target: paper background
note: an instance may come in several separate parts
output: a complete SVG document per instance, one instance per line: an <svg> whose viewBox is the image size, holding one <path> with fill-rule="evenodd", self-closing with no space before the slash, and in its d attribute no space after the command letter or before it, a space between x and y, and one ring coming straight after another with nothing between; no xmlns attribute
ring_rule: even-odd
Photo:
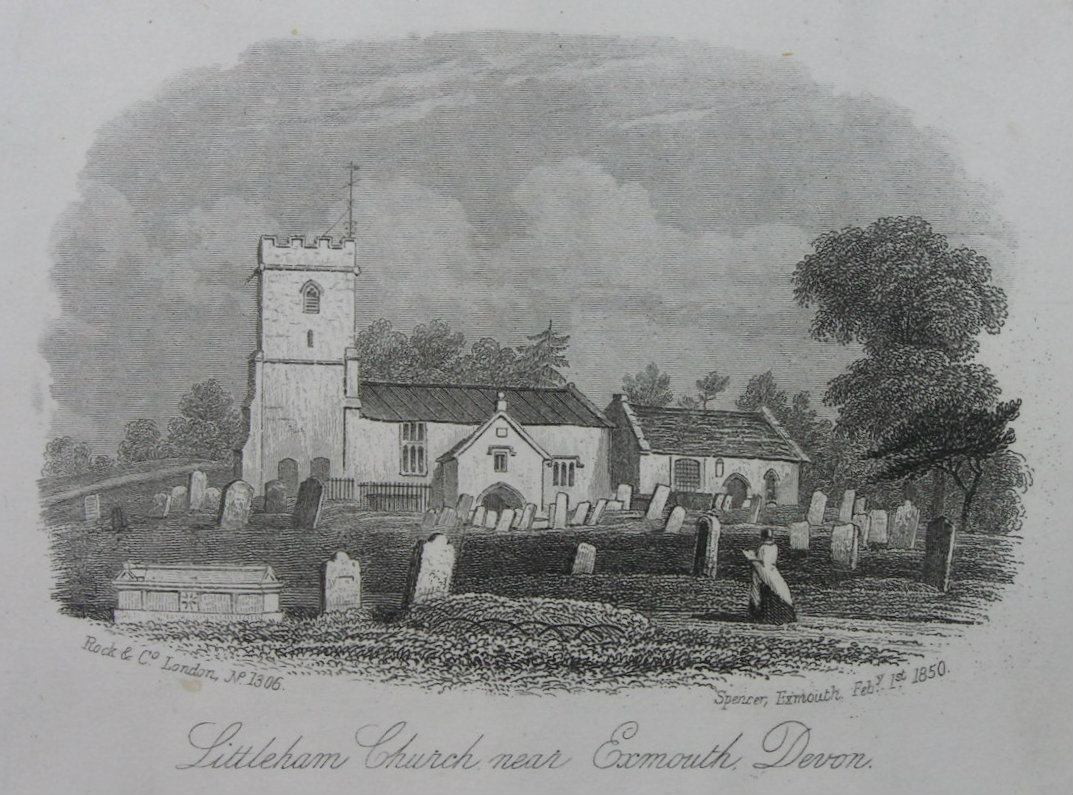
<svg viewBox="0 0 1073 795"><path fill-rule="evenodd" d="M0 780L5 791L140 792L574 791L665 792L778 790L793 792L1057 792L1070 782L1072 589L1068 569L1073 525L1064 509L1073 470L1067 459L1072 285L1069 263L1073 178L1069 141L1073 107L1073 6L1069 3L592 3L550 4L497 2L331 3L107 3L19 2L4 6L2 21L4 246L0 264L2 282L4 443L0 463L3 533L3 727L0 739ZM1025 397L1018 444L1036 470L1036 485L1028 496L1022 572L991 620L945 654L951 673L910 693L777 714L809 722L819 747L863 749L876 759L871 771L842 771L598 771L588 763L593 750L623 720L637 720L650 750L704 747L742 732L754 739L776 721L772 713L718 711L709 694L684 691L541 698L438 694L347 681L291 677L282 695L208 685L194 693L155 670L139 670L80 651L85 625L59 615L47 597L49 574L45 534L37 527L34 486L47 427L49 373L37 354L37 339L54 306L48 293L49 235L64 207L76 197L76 177L96 130L133 102L151 97L162 82L186 69L232 61L255 40L290 36L375 39L469 29L511 29L687 38L771 54L790 53L838 91L875 93L912 109L917 123L946 135L970 175L999 191L997 209L1017 233L1016 281L1009 291L1011 317L1001 337L985 342L984 357L1008 393ZM476 774L364 770L350 738L358 725L407 720L433 746L465 745L482 733L490 749L564 750L574 761L561 771ZM304 735L312 745L353 754L349 765L337 772L176 771L192 756L185 735L196 722L241 720L261 737ZM770 693L777 683L747 688Z"/></svg>

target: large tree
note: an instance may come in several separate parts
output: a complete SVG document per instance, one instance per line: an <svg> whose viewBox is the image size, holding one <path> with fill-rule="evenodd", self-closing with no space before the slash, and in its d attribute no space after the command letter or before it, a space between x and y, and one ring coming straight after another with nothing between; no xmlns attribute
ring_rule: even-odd
<svg viewBox="0 0 1073 795"><path fill-rule="evenodd" d="M521 346L519 350L519 366L529 386L544 387L559 386L567 382L560 370L570 367L565 353L568 348L570 336L556 333L550 320L547 329L527 338L531 344Z"/></svg>
<svg viewBox="0 0 1073 795"><path fill-rule="evenodd" d="M707 409L709 401L715 400L717 396L726 390L729 384L730 377L723 375L717 370L712 370L702 378L697 380L695 385L698 391L698 398L701 404L701 408Z"/></svg>
<svg viewBox="0 0 1073 795"><path fill-rule="evenodd" d="M746 387L735 403L736 407L739 411L757 411L762 407L768 408L776 417L781 419L787 413L789 405L787 393L779 388L771 370L753 377L747 382Z"/></svg>
<svg viewBox="0 0 1073 795"><path fill-rule="evenodd" d="M823 400L840 411L836 430L865 453L873 479L889 482L901 478L918 478L930 470L935 476L933 509L942 510L945 473L950 475L970 509L979 479L974 469L986 470L989 460L1006 452L1013 432L1003 445L997 442L1017 413L1012 403L999 404L999 386L986 366L974 361L980 333L998 334L1007 315L1005 293L991 282L991 268L986 258L971 249L953 246L921 218L882 218L865 228L852 227L823 235L814 242L814 252L797 264L794 277L796 299L801 305L816 308L810 331L817 340L860 345L864 356L831 382ZM966 450L974 451L971 460L965 458ZM963 525L970 512L962 510Z"/></svg>
<svg viewBox="0 0 1073 795"><path fill-rule="evenodd" d="M241 442L242 432L242 419L233 397L215 378L197 384L180 400L179 407L181 416L173 418L168 422L168 435L164 445L169 455L198 457L221 461L230 461L233 452Z"/></svg>
<svg viewBox="0 0 1073 795"><path fill-rule="evenodd" d="M163 455L161 433L156 422L150 419L137 419L126 423L124 430L124 438L119 444L117 453L119 461L126 463L140 462L159 458Z"/></svg>
<svg viewBox="0 0 1073 795"><path fill-rule="evenodd" d="M640 372L633 376L627 375L623 377L623 390L630 402L640 405L661 407L669 405L673 400L673 393L670 387L670 375L662 372L655 362L651 362Z"/></svg>

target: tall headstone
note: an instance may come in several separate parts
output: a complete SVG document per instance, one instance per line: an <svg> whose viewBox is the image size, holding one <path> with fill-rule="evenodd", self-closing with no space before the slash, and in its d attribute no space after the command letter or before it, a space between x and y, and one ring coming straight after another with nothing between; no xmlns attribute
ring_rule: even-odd
<svg viewBox="0 0 1073 795"><path fill-rule="evenodd" d="M569 524L572 526L584 525L591 505L588 501L581 501L576 507L570 520Z"/></svg>
<svg viewBox="0 0 1073 795"><path fill-rule="evenodd" d="M887 511L880 509L873 509L868 512L869 520L869 531L867 541L868 544L874 546L886 546L889 544L888 523L888 516Z"/></svg>
<svg viewBox="0 0 1073 795"><path fill-rule="evenodd" d="M484 527L490 529L494 529L498 522L498 512L491 510L487 510L485 516Z"/></svg>
<svg viewBox="0 0 1073 795"><path fill-rule="evenodd" d="M84 497L84 518L86 522L96 522L101 519L100 499L98 494L91 494Z"/></svg>
<svg viewBox="0 0 1073 795"><path fill-rule="evenodd" d="M831 540L831 555L833 562L851 569L856 569L858 564L860 532L856 525L849 523L835 525L832 531Z"/></svg>
<svg viewBox="0 0 1073 795"><path fill-rule="evenodd" d="M789 528L790 546L791 550L809 550L811 525L808 521L798 521L790 524Z"/></svg>
<svg viewBox="0 0 1073 795"><path fill-rule="evenodd" d="M299 486L298 492L292 517L294 527L298 529L312 530L316 528L320 518L324 495L324 485L322 481L314 477L310 477L303 481Z"/></svg>
<svg viewBox="0 0 1073 795"><path fill-rule="evenodd" d="M186 486L179 485L172 488L171 493L171 513L183 513L187 511L189 506L188 495L188 490Z"/></svg>
<svg viewBox="0 0 1073 795"><path fill-rule="evenodd" d="M562 529L567 527L569 518L568 516L569 498L565 492L558 492L556 495L554 516L552 526L555 529Z"/></svg>
<svg viewBox="0 0 1073 795"><path fill-rule="evenodd" d="M590 526L595 526L599 524L606 509L608 500L604 498L600 498L596 503L586 520L586 524Z"/></svg>
<svg viewBox="0 0 1073 795"><path fill-rule="evenodd" d="M288 493L287 486L279 479L270 481L265 484L265 498L264 509L266 513L274 514L285 513L287 509L288 497Z"/></svg>
<svg viewBox="0 0 1073 795"><path fill-rule="evenodd" d="M517 528L519 532L530 532L533 528L533 524L536 513L537 507L534 503L526 503L522 510L520 520Z"/></svg>
<svg viewBox="0 0 1073 795"><path fill-rule="evenodd" d="M711 511L718 511L722 509L723 500L726 498L726 494L722 492L716 492L713 497Z"/></svg>
<svg viewBox="0 0 1073 795"><path fill-rule="evenodd" d="M327 613L360 608L362 586L360 561L351 559L345 551L337 551L333 557L325 563L322 601L323 611Z"/></svg>
<svg viewBox="0 0 1073 795"><path fill-rule="evenodd" d="M915 546L917 529L919 522L919 510L909 501L907 500L896 510L889 540L889 546L893 548L906 549L911 549Z"/></svg>
<svg viewBox="0 0 1073 795"><path fill-rule="evenodd" d="M430 531L434 529L437 523L438 517L438 512L433 509L428 509L423 515L420 527L421 531Z"/></svg>
<svg viewBox="0 0 1073 795"><path fill-rule="evenodd" d="M111 509L110 515L112 531L116 533L123 532L129 530L129 523L125 509L122 504L114 504Z"/></svg>
<svg viewBox="0 0 1073 795"><path fill-rule="evenodd" d="M681 530L685 517L686 512L684 507L679 505L674 507L671 511L663 528L663 532L670 534L678 534Z"/></svg>
<svg viewBox="0 0 1073 795"><path fill-rule="evenodd" d="M161 492L154 495L151 517L159 519L167 518L170 510L170 492Z"/></svg>
<svg viewBox="0 0 1073 795"><path fill-rule="evenodd" d="M724 512L729 512L733 507L733 495L728 493L729 494L724 494L720 507Z"/></svg>
<svg viewBox="0 0 1073 795"><path fill-rule="evenodd" d="M839 511L838 520L841 523L848 523L852 521L853 509L856 498L856 492L852 489L847 489L844 493Z"/></svg>
<svg viewBox="0 0 1073 795"><path fill-rule="evenodd" d="M471 521L471 525L477 527L483 527L486 514L486 508L482 505L475 508Z"/></svg>
<svg viewBox="0 0 1073 795"><path fill-rule="evenodd" d="M647 510L645 516L645 521L656 522L663 522L663 515L667 501L671 492L670 488L665 484L658 484L655 489Z"/></svg>
<svg viewBox="0 0 1073 795"><path fill-rule="evenodd" d="M412 554L403 605L407 607L449 595L453 574L455 559L455 550L443 533L433 533L427 541L417 543Z"/></svg>
<svg viewBox="0 0 1073 795"><path fill-rule="evenodd" d="M238 480L228 485L223 493L222 502L218 523L220 529L230 530L244 528L248 523L253 504L254 490L252 486L244 481Z"/></svg>
<svg viewBox="0 0 1073 795"><path fill-rule="evenodd" d="M629 484L624 483L617 486L615 500L623 504L621 510L630 510L632 501L633 487Z"/></svg>
<svg viewBox="0 0 1073 795"><path fill-rule="evenodd" d="M574 559L572 569L572 574L577 575L592 574L594 570L596 552L596 548L590 543L580 543L577 548Z"/></svg>
<svg viewBox="0 0 1073 795"><path fill-rule="evenodd" d="M454 507L446 506L439 511L436 522L437 527L453 528L457 526L458 520L458 516Z"/></svg>
<svg viewBox="0 0 1073 795"><path fill-rule="evenodd" d="M747 521L751 524L757 524L759 521L760 514L764 501L761 495L757 494L751 498L748 507L748 514Z"/></svg>
<svg viewBox="0 0 1073 795"><path fill-rule="evenodd" d="M944 592L949 589L954 545L954 526L946 517L940 516L928 523L926 531L925 548L922 577L924 583Z"/></svg>
<svg viewBox="0 0 1073 795"><path fill-rule="evenodd" d="M193 511L202 511L205 507L205 492L208 486L208 482L207 475L198 469L190 473L188 484L188 490L189 508Z"/></svg>
<svg viewBox="0 0 1073 795"><path fill-rule="evenodd" d="M692 572L694 576L713 578L716 576L719 540L721 532L720 521L714 514L705 514L697 520L697 533Z"/></svg>
<svg viewBox="0 0 1073 795"><path fill-rule="evenodd" d="M293 459L288 458L279 461L277 468L278 479L283 483L287 490L288 497L292 497L296 496L299 484L299 468L297 462Z"/></svg>
<svg viewBox="0 0 1073 795"><path fill-rule="evenodd" d="M861 514L855 514L852 518L852 523L858 528L860 544L864 545L868 543L870 530L870 518L868 514L863 513Z"/></svg>
<svg viewBox="0 0 1073 795"><path fill-rule="evenodd" d="M205 492L204 501L205 510L215 513L218 513L221 505L222 495L221 489L217 487L208 487Z"/></svg>
<svg viewBox="0 0 1073 795"><path fill-rule="evenodd" d="M864 496L860 496L855 498L853 509L853 514L868 513L867 505L868 499Z"/></svg>
<svg viewBox="0 0 1073 795"><path fill-rule="evenodd" d="M823 524L824 520L824 515L827 504L827 496L821 491L816 490L813 494L807 516L808 523L813 526L819 526Z"/></svg>
<svg viewBox="0 0 1073 795"><path fill-rule="evenodd" d="M504 508L504 509L499 516L494 529L498 533L504 533L509 532L513 523L515 514L515 510L510 508Z"/></svg>
<svg viewBox="0 0 1073 795"><path fill-rule="evenodd" d="M456 502L455 510L459 523L463 524L469 520L473 511L474 499L473 495L462 493Z"/></svg>

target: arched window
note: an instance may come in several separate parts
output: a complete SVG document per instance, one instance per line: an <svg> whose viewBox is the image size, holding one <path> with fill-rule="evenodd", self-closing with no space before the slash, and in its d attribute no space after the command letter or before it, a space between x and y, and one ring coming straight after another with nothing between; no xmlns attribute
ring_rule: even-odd
<svg viewBox="0 0 1073 795"><path fill-rule="evenodd" d="M724 462L721 458L716 460L715 465L715 477L722 477L724 473Z"/></svg>
<svg viewBox="0 0 1073 795"><path fill-rule="evenodd" d="M674 486L675 490L685 492L696 492L700 490L700 463L692 459L679 459L674 462L673 474Z"/></svg>
<svg viewBox="0 0 1073 795"><path fill-rule="evenodd" d="M307 282L302 289L302 297L303 313L318 314L320 310L321 289L315 282Z"/></svg>
<svg viewBox="0 0 1073 795"><path fill-rule="evenodd" d="M777 486L779 479L777 473L773 470L769 470L764 476L764 496L766 502L777 502Z"/></svg>

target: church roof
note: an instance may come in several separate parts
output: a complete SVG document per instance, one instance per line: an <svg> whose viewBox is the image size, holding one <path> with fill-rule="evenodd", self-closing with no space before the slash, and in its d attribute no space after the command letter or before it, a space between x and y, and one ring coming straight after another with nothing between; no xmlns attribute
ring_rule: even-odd
<svg viewBox="0 0 1073 795"><path fill-rule="evenodd" d="M678 455L712 456L808 462L808 457L766 409L756 412L721 411L647 406L629 404L629 411L624 415L639 441L648 452Z"/></svg>
<svg viewBox="0 0 1073 795"><path fill-rule="evenodd" d="M368 419L394 422L411 421L439 422L472 425L482 424L497 411L497 393L503 392L509 415L522 425L568 425L586 427L613 427L603 413L572 385L552 388L510 387L398 383L362 380L360 390L361 414Z"/></svg>

